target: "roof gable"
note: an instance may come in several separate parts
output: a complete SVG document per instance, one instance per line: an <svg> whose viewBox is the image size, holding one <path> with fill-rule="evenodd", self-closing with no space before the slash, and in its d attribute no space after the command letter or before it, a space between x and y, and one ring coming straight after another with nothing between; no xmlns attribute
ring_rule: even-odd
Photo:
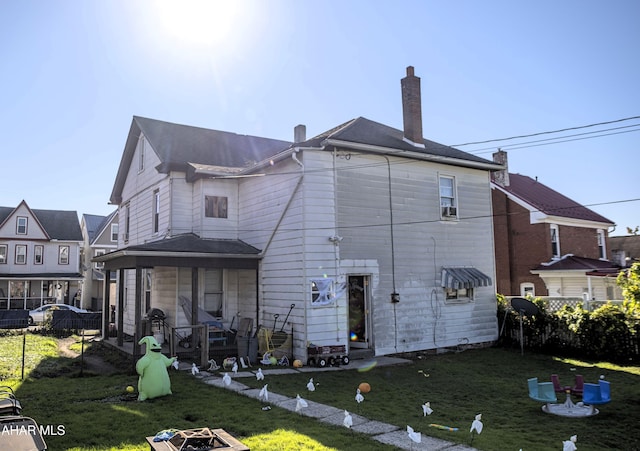
<svg viewBox="0 0 640 451"><path fill-rule="evenodd" d="M509 186L498 185L501 189L529 205L534 209L548 215L580 220L598 222L607 225L614 225L614 222L543 184L536 180L524 175L509 173Z"/></svg>
<svg viewBox="0 0 640 451"><path fill-rule="evenodd" d="M133 158L139 137L143 134L161 162L155 169L164 174L172 170L187 171L190 163L222 167L249 167L276 154L290 146L291 142L285 141L189 126L135 116L134 115L111 197L111 203L120 204L121 194L129 168Z"/></svg>
<svg viewBox="0 0 640 451"><path fill-rule="evenodd" d="M44 235L42 238L71 241L82 241L82 235L76 211L30 209L24 200L16 208L0 207L0 228L6 224L16 214L21 210L25 210L34 219Z"/></svg>
<svg viewBox="0 0 640 451"><path fill-rule="evenodd" d="M84 214L83 217L84 226L89 240L89 244L93 244L103 235L117 213L117 210L107 216Z"/></svg>

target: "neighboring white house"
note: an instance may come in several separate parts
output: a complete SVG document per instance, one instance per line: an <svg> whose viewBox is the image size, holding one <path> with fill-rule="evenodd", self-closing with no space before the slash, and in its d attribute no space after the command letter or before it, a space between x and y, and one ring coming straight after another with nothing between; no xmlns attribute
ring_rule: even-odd
<svg viewBox="0 0 640 451"><path fill-rule="evenodd" d="M0 207L0 309L34 309L46 303L56 303L77 304L77 294L81 287L82 277L80 273L80 250L82 239L77 213L73 211L31 209L24 200L16 207Z"/></svg>
<svg viewBox="0 0 640 451"><path fill-rule="evenodd" d="M118 217L117 210L107 216L83 214L80 224L83 238L83 247L81 253L83 276L84 274L80 307L97 311L103 309L104 281L103 263L91 262L93 258L115 250L118 244Z"/></svg>
<svg viewBox="0 0 640 451"><path fill-rule="evenodd" d="M197 305L228 324L242 317L252 318L256 324L293 333L295 358L307 359L307 345L345 345L348 349L365 348L379 355L490 342L498 337L494 282L495 273L490 182L490 172L503 168L499 164L422 138L420 80L409 66L402 82L404 130L399 130L359 117L307 141L304 126L296 126L294 143L180 125L134 116L111 197L119 212L119 248L93 260L119 273L118 332L139 336L143 333L140 323L145 312L154 307L164 311L170 324L188 323L177 299L182 296L197 300Z"/></svg>

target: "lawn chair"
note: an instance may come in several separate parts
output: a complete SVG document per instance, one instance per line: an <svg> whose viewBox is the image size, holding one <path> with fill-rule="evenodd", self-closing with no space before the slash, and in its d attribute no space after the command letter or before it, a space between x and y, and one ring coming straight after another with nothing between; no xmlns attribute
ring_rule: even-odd
<svg viewBox="0 0 640 451"><path fill-rule="evenodd" d="M556 403L557 399L552 382L543 382L539 383L537 377L528 379L529 397L534 400L539 402L543 402L547 407L551 403Z"/></svg>
<svg viewBox="0 0 640 451"><path fill-rule="evenodd" d="M224 327L223 323L200 307L198 307L198 322L208 326L208 340L210 344L219 343L226 347L227 341L227 331ZM185 316L190 323L192 322L192 307L191 300L185 296L179 296L179 300L184 312Z"/></svg>
<svg viewBox="0 0 640 451"><path fill-rule="evenodd" d="M1 449L15 451L45 451L48 449L40 431L38 424L32 418L21 416L2 416L0 419L0 431L19 431L19 433L3 433L0 437L1 445Z"/></svg>
<svg viewBox="0 0 640 451"><path fill-rule="evenodd" d="M17 399L11 387L7 386L0 386L0 415L20 415L22 408L20 403Z"/></svg>
<svg viewBox="0 0 640 451"><path fill-rule="evenodd" d="M582 397L583 395L584 383L584 379L582 375L577 375L576 374L574 387L571 389L571 393L576 396Z"/></svg>
<svg viewBox="0 0 640 451"><path fill-rule="evenodd" d="M566 393L566 392L571 390L572 386L562 386L560 383L559 378L557 374L552 374L551 377L551 381L553 384L554 391L557 393Z"/></svg>
<svg viewBox="0 0 640 451"><path fill-rule="evenodd" d="M602 405L611 402L610 387L610 382L601 379L598 384L588 383L584 383L583 399L583 403L590 406L593 413L596 405Z"/></svg>

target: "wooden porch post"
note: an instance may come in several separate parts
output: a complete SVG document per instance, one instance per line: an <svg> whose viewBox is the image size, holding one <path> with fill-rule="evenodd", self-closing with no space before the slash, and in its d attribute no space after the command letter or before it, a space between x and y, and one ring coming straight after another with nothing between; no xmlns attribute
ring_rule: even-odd
<svg viewBox="0 0 640 451"><path fill-rule="evenodd" d="M198 310L198 267L192 267L191 272L192 278L191 295L192 325L199 325ZM195 349L198 343L198 337L193 328L194 332L192 335L192 344L191 342L192 349Z"/></svg>
<svg viewBox="0 0 640 451"><path fill-rule="evenodd" d="M118 297L117 301L118 305L117 310L117 345L121 348L124 344L124 328L123 324L124 320L124 303L125 281L125 276L124 278L125 270L122 268L119 269L118 284Z"/></svg>
<svg viewBox="0 0 640 451"><path fill-rule="evenodd" d="M143 335L143 328L141 311L142 303L143 282L142 277L142 267L136 267L135 270L135 303L134 301L135 309L134 316L135 332L133 348L134 363L138 360L141 355L141 345L137 344Z"/></svg>
<svg viewBox="0 0 640 451"><path fill-rule="evenodd" d="M103 293L102 318L103 323L102 326L102 340L108 340L109 336L110 305L109 293L110 281L111 270L104 269L105 272L104 277Z"/></svg>

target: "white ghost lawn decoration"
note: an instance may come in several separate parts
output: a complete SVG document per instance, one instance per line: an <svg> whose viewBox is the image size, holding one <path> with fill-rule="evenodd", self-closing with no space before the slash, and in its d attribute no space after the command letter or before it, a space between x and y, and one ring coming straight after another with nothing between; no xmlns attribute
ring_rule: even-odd
<svg viewBox="0 0 640 451"><path fill-rule="evenodd" d="M297 394L296 399L296 406L295 411L297 412L301 410L303 408L308 407L308 403L303 399L301 398L299 394Z"/></svg>
<svg viewBox="0 0 640 451"><path fill-rule="evenodd" d="M343 425L348 428L351 428L353 424L353 420L351 415L350 414L346 409L344 412L344 416Z"/></svg>
<svg viewBox="0 0 640 451"><path fill-rule="evenodd" d="M231 384L231 378L228 373L225 372L222 380L225 385L228 386Z"/></svg>
<svg viewBox="0 0 640 451"><path fill-rule="evenodd" d="M233 363L232 372L235 374L233 375L237 375L238 367L237 361Z"/></svg>
<svg viewBox="0 0 640 451"><path fill-rule="evenodd" d="M256 374L256 379L259 380L264 380L264 374L262 372L261 368L259 368Z"/></svg>
<svg viewBox="0 0 640 451"><path fill-rule="evenodd" d="M426 403L422 405L423 412L423 416L425 416L430 415L433 411L434 410L430 408L430 402L426 402Z"/></svg>
<svg viewBox="0 0 640 451"><path fill-rule="evenodd" d="M364 401L364 397L361 393L361 390L357 388L356 393L355 399L358 404L359 404Z"/></svg>
<svg viewBox="0 0 640 451"><path fill-rule="evenodd" d="M314 383L313 378L310 378L309 382L307 383L307 387L308 391L315 391L315 387Z"/></svg>
<svg viewBox="0 0 640 451"><path fill-rule="evenodd" d="M197 367L195 363L194 364L193 362L191 371L194 376L200 372L199 368Z"/></svg>
<svg viewBox="0 0 640 451"><path fill-rule="evenodd" d="M267 402L268 402L268 390L267 388L268 384L265 384L259 393L259 398L264 401Z"/></svg>
<svg viewBox="0 0 640 451"><path fill-rule="evenodd" d="M575 444L577 441L577 435L570 436L570 440L564 441L563 442L563 451L576 451L577 449L576 445Z"/></svg>
<svg viewBox="0 0 640 451"><path fill-rule="evenodd" d="M476 414L475 419L472 423L471 427L470 432L473 432L475 430L479 435L482 431L483 427L483 423L481 422L481 418L482 414Z"/></svg>
<svg viewBox="0 0 640 451"><path fill-rule="evenodd" d="M179 364L177 358L176 358L172 364L172 367L177 370L179 369Z"/></svg>
<svg viewBox="0 0 640 451"><path fill-rule="evenodd" d="M407 430L408 436L413 442L417 443L421 443L421 433L419 432L415 432L413 428L411 426L407 425Z"/></svg>

